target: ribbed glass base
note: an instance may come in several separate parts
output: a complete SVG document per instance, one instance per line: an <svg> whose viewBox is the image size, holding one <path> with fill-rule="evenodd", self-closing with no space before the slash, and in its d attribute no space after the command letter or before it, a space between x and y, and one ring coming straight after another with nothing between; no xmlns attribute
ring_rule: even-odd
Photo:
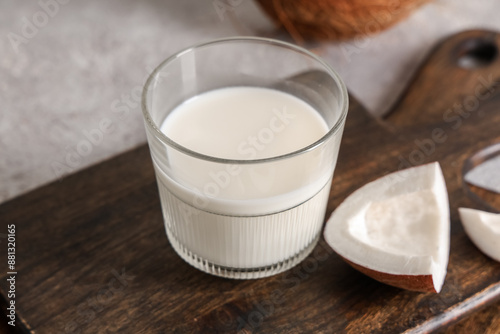
<svg viewBox="0 0 500 334"><path fill-rule="evenodd" d="M198 269L213 275L226 278L239 279L256 279L271 276L285 271L295 266L307 257L312 251L318 242L320 237L320 234L305 248L293 256L285 260L269 266L250 268L236 268L221 266L213 263L191 252L178 242L174 236L167 232L167 235L172 246L179 256L189 264Z"/></svg>
<svg viewBox="0 0 500 334"><path fill-rule="evenodd" d="M320 236L330 188L330 180L308 200L286 210L274 213L255 216L244 216L224 215L203 210L185 202L176 196L159 180L159 189L167 235L171 244L177 253L188 263L201 270L214 275L230 278L245 279L265 277L279 273L293 267L301 261L312 251Z"/></svg>

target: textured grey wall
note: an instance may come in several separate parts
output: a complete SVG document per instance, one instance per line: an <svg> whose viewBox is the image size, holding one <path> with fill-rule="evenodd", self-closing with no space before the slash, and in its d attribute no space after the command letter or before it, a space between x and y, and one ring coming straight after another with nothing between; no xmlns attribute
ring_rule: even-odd
<svg viewBox="0 0 500 334"><path fill-rule="evenodd" d="M61 175L73 172L145 142L145 137L137 95L149 73L163 59L182 48L207 39L241 34L275 36L272 25L251 0L180 1L166 0L152 1L112 0L106 1L58 0L25 1L7 0L2 2L0 13L0 202L6 200L57 178ZM488 0L467 1L441 0L423 7L407 20L378 35L344 42L314 45L314 49L336 68L344 78L350 90L374 113L381 114L399 93L417 65L436 41L446 35L463 29L480 27L500 30L500 20L496 17L500 10L500 2ZM233 4L225 7L213 6L222 2Z"/></svg>

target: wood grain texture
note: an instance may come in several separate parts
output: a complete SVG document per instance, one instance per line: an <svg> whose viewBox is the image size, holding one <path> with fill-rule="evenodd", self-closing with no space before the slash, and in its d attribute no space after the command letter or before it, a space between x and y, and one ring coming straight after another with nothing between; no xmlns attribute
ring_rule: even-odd
<svg viewBox="0 0 500 334"><path fill-rule="evenodd" d="M7 324L8 320L3 313L0 316L0 334L15 334L16 332L15 330L16 328L9 325Z"/></svg>
<svg viewBox="0 0 500 334"><path fill-rule="evenodd" d="M465 318L454 325L441 332L441 333L446 334L468 334L472 333L493 334L498 334L500 331L500 302L497 302L492 305L475 313L472 317Z"/></svg>
<svg viewBox="0 0 500 334"><path fill-rule="evenodd" d="M406 166L438 160L441 164L449 192L451 212L451 252L447 278L440 294L410 292L384 285L354 270L321 241L311 255L296 267L282 274L259 280L230 280L207 275L189 266L176 255L165 236L155 179L147 146L141 147L0 205L0 228L6 231L6 225L15 223L17 228L17 286L16 303L19 320L17 328L26 333L285 333L418 333L439 331L500 298L500 264L484 256L467 238L459 221L457 210L459 206L498 210L500 205L499 197L470 196L462 181L463 167L475 153L500 141L499 127L500 121L500 65L498 59L477 69L463 69L457 66L456 54L463 55L463 44L472 39L488 39L489 43L499 43L498 34L478 31L456 35L439 46L423 66L405 95L387 119L374 119L352 98L328 208L328 215L348 194L371 180ZM454 105L472 102L482 77L490 83L477 90L481 96L476 107L467 112L453 111ZM6 262L0 261L2 303L6 300ZM498 325L498 318L488 313L482 329Z"/></svg>

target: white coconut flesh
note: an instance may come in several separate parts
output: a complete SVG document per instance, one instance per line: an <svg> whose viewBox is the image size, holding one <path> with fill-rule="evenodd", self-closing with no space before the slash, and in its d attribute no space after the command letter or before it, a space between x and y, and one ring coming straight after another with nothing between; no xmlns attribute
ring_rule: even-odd
<svg viewBox="0 0 500 334"><path fill-rule="evenodd" d="M500 214L496 214L468 208L459 208L459 212L462 223L467 234L474 244L485 254L495 260L500 262Z"/></svg>
<svg viewBox="0 0 500 334"><path fill-rule="evenodd" d="M449 253L450 231L448 197L444 178L438 162L404 170L387 175L363 186L346 198L333 213L327 222L325 229L325 238L328 243L339 255L356 264L369 269L384 273L396 275L432 275L435 292L440 292L446 275Z"/></svg>

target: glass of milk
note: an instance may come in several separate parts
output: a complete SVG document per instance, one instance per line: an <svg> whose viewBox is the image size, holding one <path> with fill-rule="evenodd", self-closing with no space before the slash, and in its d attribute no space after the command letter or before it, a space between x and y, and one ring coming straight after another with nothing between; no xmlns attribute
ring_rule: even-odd
<svg viewBox="0 0 500 334"><path fill-rule="evenodd" d="M325 62L305 49L275 40L259 38L228 38L198 45L179 52L161 63L150 76L144 88L142 105L147 136L158 185L167 237L173 248L183 260L202 271L223 277L244 279L270 276L291 268L305 258L314 248L320 237L342 133L348 108L347 90L339 75Z"/></svg>

